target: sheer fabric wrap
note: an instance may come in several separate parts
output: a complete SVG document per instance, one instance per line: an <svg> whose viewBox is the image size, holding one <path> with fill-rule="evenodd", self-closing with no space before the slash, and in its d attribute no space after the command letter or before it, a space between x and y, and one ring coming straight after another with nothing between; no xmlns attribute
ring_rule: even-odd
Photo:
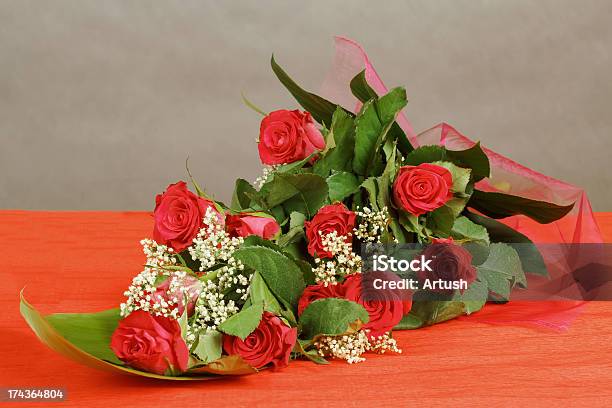
<svg viewBox="0 0 612 408"><path fill-rule="evenodd" d="M500 221L527 236L539 246L550 275L550 279L531 278L526 292L536 293L544 287L548 297L536 301L537 296L527 296L530 300L512 300L507 304L501 305L489 304L479 312L462 318L472 321L497 324L532 325L557 329L566 329L584 306L581 295L582 290L573 275L581 256L575 252L581 246L576 244L601 244L603 241L588 199L583 189L539 173L519 164L500 154L483 147L490 160L491 168L491 177L478 183L477 188L486 191L499 191L532 199L550 202L561 205L575 203L573 208L563 219L547 224L539 224L523 215L511 216ZM356 112L362 105L351 93L349 84L352 78L365 69L365 77L371 88L379 95L385 94L387 89L361 45L346 37L335 37L335 58L321 89L322 97ZM397 121L414 147L435 144L443 145L452 150L465 150L476 142L444 122L417 135L404 113L399 114ZM558 250L564 246L554 246L554 250L545 244L567 244L567 250Z"/></svg>

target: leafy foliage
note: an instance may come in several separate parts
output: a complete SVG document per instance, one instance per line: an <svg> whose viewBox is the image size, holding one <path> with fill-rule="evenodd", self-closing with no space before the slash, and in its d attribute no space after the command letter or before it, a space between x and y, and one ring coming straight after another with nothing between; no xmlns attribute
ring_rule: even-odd
<svg viewBox="0 0 612 408"><path fill-rule="evenodd" d="M301 331L300 337L306 339L313 339L320 335L340 335L348 332L353 324L367 323L369 318L366 310L360 305L349 300L333 298L315 300L303 312L299 320L299 327Z"/></svg>
<svg viewBox="0 0 612 408"><path fill-rule="evenodd" d="M234 258L238 259L246 266L258 272L263 278L268 287L278 300L283 302L293 310L297 309L297 303L305 287L304 279L301 270L293 260L281 252L268 247L258 246L243 246L234 253Z"/></svg>
<svg viewBox="0 0 612 408"><path fill-rule="evenodd" d="M107 371L159 379L172 380L208 380L216 377L210 374L221 375L242 375L255 373L257 371L247 364L238 356L225 357L189 370L185 375L177 376L165 376L136 370L122 365L109 348L110 338L119 320L119 309L112 309L97 313L61 314L42 316L33 306L29 304L21 293L20 310L23 317L42 342L57 352L75 361L85 365Z"/></svg>
<svg viewBox="0 0 612 408"><path fill-rule="evenodd" d="M261 320L264 309L263 303L256 303L246 308L245 308L238 313L230 317L219 325L218 329L223 333L241 338L243 340L257 328Z"/></svg>
<svg viewBox="0 0 612 408"><path fill-rule="evenodd" d="M574 204L563 206L547 202L528 199L526 198L498 192L486 192L475 189L468 204L468 206L484 214L493 218L504 218L515 215L520 214L527 216L540 223L545 224L555 221L563 217L573 208Z"/></svg>

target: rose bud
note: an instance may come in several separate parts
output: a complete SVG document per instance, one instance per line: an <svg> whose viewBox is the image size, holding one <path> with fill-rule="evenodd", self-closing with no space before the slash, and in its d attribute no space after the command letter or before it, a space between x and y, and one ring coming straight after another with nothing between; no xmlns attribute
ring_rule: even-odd
<svg viewBox="0 0 612 408"><path fill-rule="evenodd" d="M156 206L154 212L154 218L155 222L153 234L155 241L160 244L166 245L173 249L178 253L186 249L197 235L200 229L204 227L203 219L207 209L211 207L218 216L220 222L223 222L223 218L217 211L213 202L198 196L189 191L185 182L181 181L176 183L169 185L164 193L156 196Z"/></svg>
<svg viewBox="0 0 612 408"><path fill-rule="evenodd" d="M298 315L301 315L304 310L313 302L316 300L326 298L344 298L344 287L341 285L332 285L316 284L316 285L308 285L302 294L300 299L298 303Z"/></svg>
<svg viewBox="0 0 612 408"><path fill-rule="evenodd" d="M236 215L227 214L225 222L226 230L231 237L246 237L252 235L256 235L262 238L269 240L275 237L280 232L280 227L274 218L267 216L254 213L241 213Z"/></svg>
<svg viewBox="0 0 612 408"><path fill-rule="evenodd" d="M342 203L335 203L321 208L313 218L312 220L304 223L306 231L306 236L308 240L308 251L311 256L315 256L321 258L328 258L333 256L332 253L323 248L322 239L325 235L335 231L338 236L344 236L346 242L350 242L355 224L356 214L351 211Z"/></svg>
<svg viewBox="0 0 612 408"><path fill-rule="evenodd" d="M453 183L452 176L449 170L441 166L427 163L424 163L417 166L404 166L399 169L393 187L393 198L396 206L416 216L430 212L442 206L452 198L451 188Z"/></svg>
<svg viewBox="0 0 612 408"><path fill-rule="evenodd" d="M432 237L431 239L431 243L434 244L452 244L454 243L454 239L452 237L444 238L440 238Z"/></svg>
<svg viewBox="0 0 612 408"><path fill-rule="evenodd" d="M154 316L142 310L133 312L125 318L120 321L118 326L112 335L110 346L117 357L129 366L141 370L162 375L178 374L185 371L188 365L189 351L181 335L181 330L177 320L161 316Z"/></svg>
<svg viewBox="0 0 612 408"><path fill-rule="evenodd" d="M243 340L234 336L224 335L223 347L226 353L230 355L238 354L242 357L244 361L253 367L257 368L261 368L271 363L274 369L282 368L288 365L290 354L295 344L297 337L297 328L291 328L284 324L282 320L273 314L267 311L263 313L262 318L257 328Z"/></svg>
<svg viewBox="0 0 612 408"><path fill-rule="evenodd" d="M310 113L297 110L276 110L265 116L261 123L258 147L261 163L269 165L284 164L298 161L310 156L313 152L324 149L325 143L323 136L314 123Z"/></svg>
<svg viewBox="0 0 612 408"><path fill-rule="evenodd" d="M363 306L368 313L369 317L369 321L361 328L370 330L369 336L374 337L378 337L390 331L400 322L404 315L408 314L412 306L412 300L404 299L395 291L391 290L376 290L369 280L374 278L380 275L374 272L365 274L357 274L349 275L342 284L345 292L345 299L355 302ZM367 279L368 281L362 282L362 279Z"/></svg>
<svg viewBox="0 0 612 408"><path fill-rule="evenodd" d="M182 315L185 308L185 302L187 302L187 312L188 316L192 316L197 301L202 289L202 284L195 276L187 275L180 277L175 274L166 279L156 287L156 291L153 293L151 303L159 303L160 299L166 302L171 301L178 308L178 316Z"/></svg>
<svg viewBox="0 0 612 408"><path fill-rule="evenodd" d="M435 243L425 248L421 253L425 259L431 260L429 267L432 271L426 270L418 270L417 275L418 279L422 282L428 279L432 281L442 280L444 282L456 282L463 280L469 285L477 278L477 272L475 268L472 264L472 257L471 253L461 246L450 243ZM432 291L440 293L452 293L453 289L437 289Z"/></svg>

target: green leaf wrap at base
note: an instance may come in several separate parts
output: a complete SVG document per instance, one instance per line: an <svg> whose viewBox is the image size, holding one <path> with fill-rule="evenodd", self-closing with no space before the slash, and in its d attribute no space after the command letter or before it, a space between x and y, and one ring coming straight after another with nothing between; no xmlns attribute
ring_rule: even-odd
<svg viewBox="0 0 612 408"><path fill-rule="evenodd" d="M120 319L118 308L95 313L57 314L42 316L20 293L20 311L22 316L41 341L55 351L77 362L93 368L111 372L168 380L207 380L219 378L223 375L243 375L258 372L248 365L238 356L226 356L205 366L192 369L180 376L165 376L141 371L124 366L120 362L109 347L110 338Z"/></svg>

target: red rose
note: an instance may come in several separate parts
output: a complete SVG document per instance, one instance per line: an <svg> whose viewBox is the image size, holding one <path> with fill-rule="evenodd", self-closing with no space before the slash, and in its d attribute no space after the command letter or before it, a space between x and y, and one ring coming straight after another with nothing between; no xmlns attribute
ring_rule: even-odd
<svg viewBox="0 0 612 408"><path fill-rule="evenodd" d="M390 290L375 290L371 280L381 275L375 272L371 272L364 275L360 274L356 274L348 276L343 283L345 294L345 299L350 300L362 305L369 314L369 321L362 328L370 330L370 336L375 337L382 335L392 330L401 320L404 315L408 314L411 308L412 304L411 300L402 299L396 291ZM363 276L368 280L362 283Z"/></svg>
<svg viewBox="0 0 612 408"><path fill-rule="evenodd" d="M246 237L251 235L255 235L268 240L272 239L280 231L280 227L274 218L258 215L253 215L249 213L240 213L242 214L233 215L227 214L225 223L227 232L233 237Z"/></svg>
<svg viewBox="0 0 612 408"><path fill-rule="evenodd" d="M333 256L329 251L324 250L322 242L322 236L335 231L340 236L344 236L346 242L350 242L355 223L356 215L351 211L343 203L338 203L322 207L313 218L310 222L305 222L306 234L308 241L308 251L311 256L316 256L320 258L328 258Z"/></svg>
<svg viewBox="0 0 612 408"><path fill-rule="evenodd" d="M298 304L298 315L301 315L304 310L308 307L308 305L316 300L326 298L344 298L344 287L339 284L335 285L331 285L325 286L324 284L308 285L302 294Z"/></svg>
<svg viewBox="0 0 612 408"><path fill-rule="evenodd" d="M256 329L243 340L238 337L226 335L224 336L223 347L226 352L230 355L238 354L250 365L256 368L260 368L271 363L275 369L285 367L288 365L290 354L295 344L297 337L297 329L286 326L281 319L267 311L263 313L261 321Z"/></svg>
<svg viewBox="0 0 612 408"><path fill-rule="evenodd" d="M431 271L421 270L417 272L417 276L420 281L427 279L432 280L441 280L445 282L456 282L460 280L466 281L468 286L477 278L477 272L475 268L472 264L472 257L471 253L461 246L450 243L434 243L423 250L422 254L427 260L432 259L429 265ZM435 292L444 293L449 293L453 290L439 289Z"/></svg>
<svg viewBox="0 0 612 408"><path fill-rule="evenodd" d="M139 310L133 312L121 321L111 337L111 348L118 358L130 366L142 370L162 375L184 372L187 368L189 353L187 346L181 336L181 330L177 320L161 316L153 316L147 312Z"/></svg>
<svg viewBox="0 0 612 408"><path fill-rule="evenodd" d="M218 214L212 201L197 196L188 190L185 182L181 181L176 183L169 185L164 193L157 195L154 213L155 224L153 233L155 241L160 244L166 245L172 248L177 252L181 252L189 246L197 235L200 229L204 227L203 218L206 212L207 208L211 208ZM222 222L220 214L218 219Z"/></svg>
<svg viewBox="0 0 612 408"><path fill-rule="evenodd" d="M161 300L167 301L172 300L178 309L179 316L182 315L185 308L185 300L187 300L187 310L188 316L192 315L195 309L195 305L202 290L202 283L196 278L190 275L186 275L180 278L175 275L170 276L157 286L156 290L153 295L152 303Z"/></svg>
<svg viewBox="0 0 612 408"><path fill-rule="evenodd" d="M314 124L310 113L297 110L278 110L268 114L261 122L258 148L261 161L265 164L270 165L290 163L302 160L318 150L322 150L325 146L325 142L321 133Z"/></svg>
<svg viewBox="0 0 612 408"><path fill-rule="evenodd" d="M427 163L424 163L417 166L404 166L400 168L393 186L393 196L395 205L416 216L432 211L442 206L453 197L451 190L453 180L449 170L441 166Z"/></svg>

